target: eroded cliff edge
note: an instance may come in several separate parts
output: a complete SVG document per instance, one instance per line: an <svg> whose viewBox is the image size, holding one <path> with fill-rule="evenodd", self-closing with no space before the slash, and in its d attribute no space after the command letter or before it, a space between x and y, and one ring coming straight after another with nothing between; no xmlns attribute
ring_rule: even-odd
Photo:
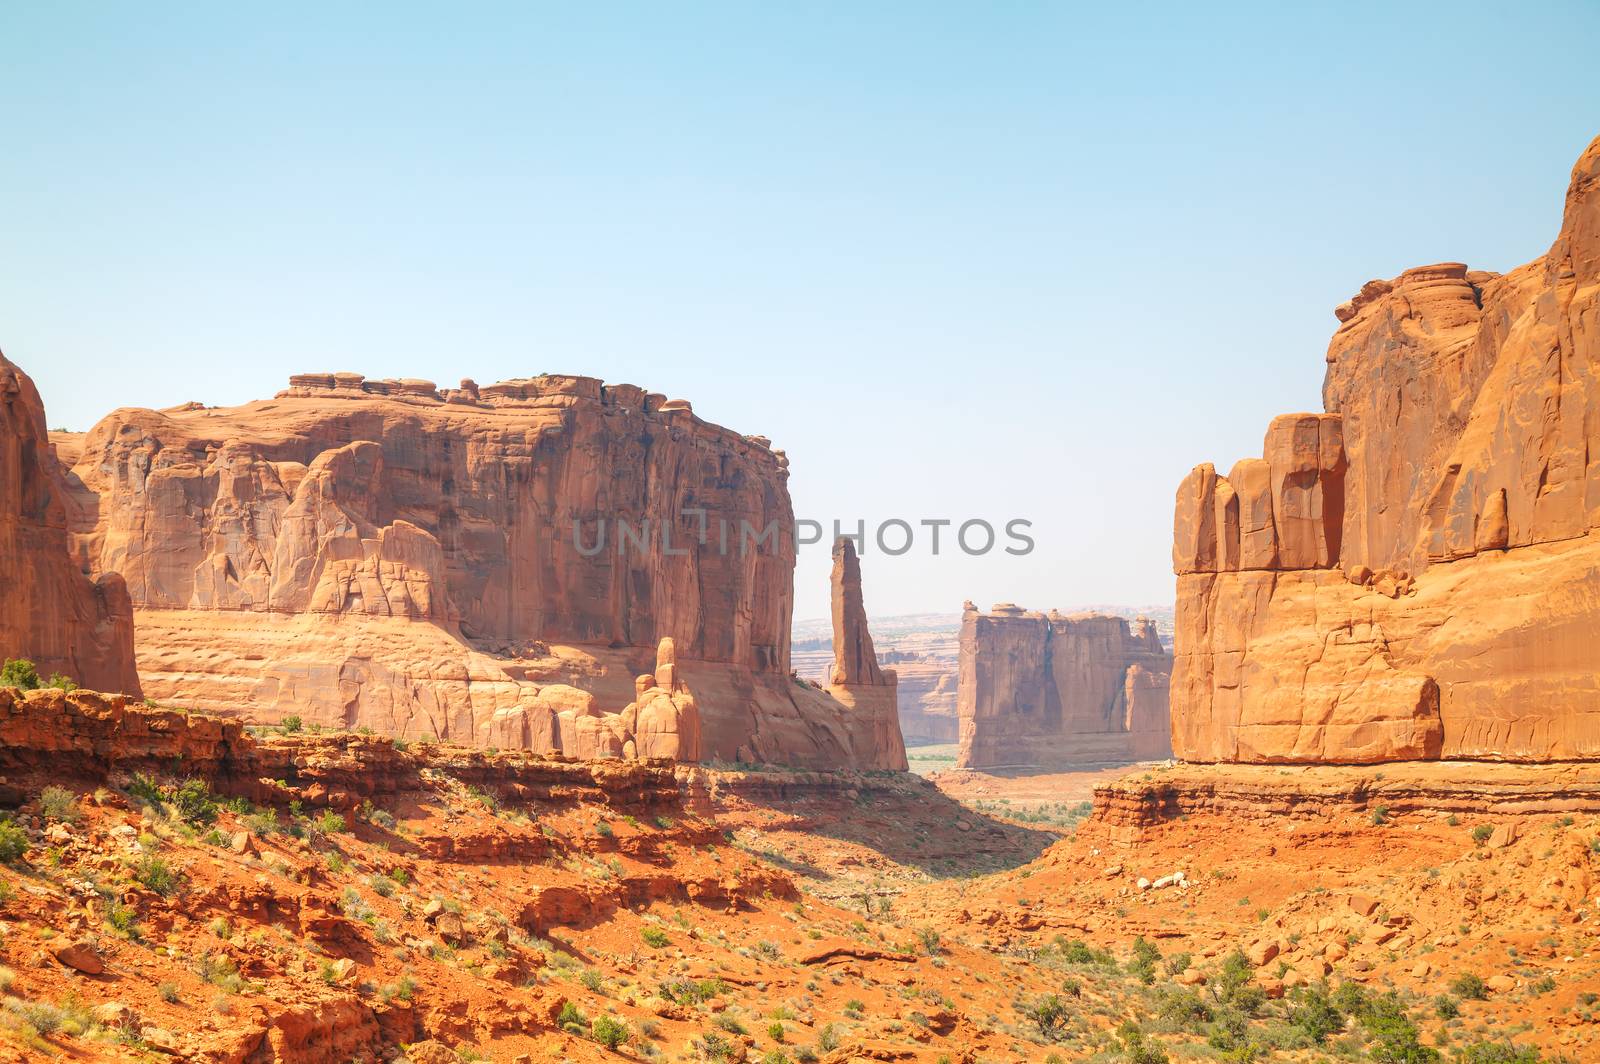
<svg viewBox="0 0 1600 1064"><path fill-rule="evenodd" d="M1546 255L1503 276L1446 263L1409 270L1392 281L1372 281L1335 312L1341 324L1328 348L1323 413L1286 415L1271 422L1261 459L1243 459L1223 478L1208 464L1194 468L1176 494L1174 564L1178 578L1172 725L1175 754L1196 761L1364 763L1399 759L1478 758L1535 761L1600 757L1600 392L1600 143L1597 138L1574 166L1560 234Z"/></svg>
<svg viewBox="0 0 1600 1064"><path fill-rule="evenodd" d="M741 435L697 418L687 402L583 377L550 376L446 389L418 380L373 380L342 373L297 375L275 398L231 408L118 409L83 436L56 435L74 490L70 517L81 564L125 579L139 623L138 666L147 692L164 701L267 721L291 716L339 727L594 757L635 755L837 766L877 766L876 724L790 675L789 648L795 544L785 456L762 437Z"/></svg>
<svg viewBox="0 0 1600 1064"><path fill-rule="evenodd" d="M124 582L112 573L92 581L76 568L69 547L65 482L50 449L42 401L30 377L0 353L0 589L0 658L30 659L44 678L58 673L84 685L137 694L140 689L134 666L132 609Z"/></svg>

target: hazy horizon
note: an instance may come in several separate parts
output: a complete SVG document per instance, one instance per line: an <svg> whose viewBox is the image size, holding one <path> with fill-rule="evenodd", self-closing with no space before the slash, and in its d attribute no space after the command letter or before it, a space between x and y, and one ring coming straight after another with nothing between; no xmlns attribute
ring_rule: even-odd
<svg viewBox="0 0 1600 1064"><path fill-rule="evenodd" d="M1454 14L1344 5L1338 25L1381 25L1382 33L1350 35L1313 10L982 8L918 5L792 9L707 4L669 8L386 7L380 19L352 8L13 7L0 13L11 54L0 77L12 159L0 181L0 220L10 240L0 271L0 348L38 381L52 425L83 430L119 405L234 404L272 396L294 372L343 370L451 384L564 372L641 385L694 403L697 414L787 451L796 515L820 521L1031 520L1030 555L864 551L866 608L872 616L957 613L964 598L1044 609L1084 602L1170 603L1171 500L1190 466L1255 455L1273 414L1317 408L1332 309L1370 278L1445 259L1503 272L1542 253L1556 234L1570 166L1600 127L1600 86L1570 75L1552 92L1552 72L1588 69L1600 27L1594 6L1553 3L1536 12L1469 3ZM801 555L794 616L827 615L829 535Z"/></svg>

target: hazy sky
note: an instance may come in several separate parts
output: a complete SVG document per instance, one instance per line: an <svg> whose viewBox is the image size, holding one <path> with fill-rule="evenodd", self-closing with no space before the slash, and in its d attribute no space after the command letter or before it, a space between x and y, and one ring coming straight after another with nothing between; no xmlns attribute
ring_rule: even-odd
<svg viewBox="0 0 1600 1064"><path fill-rule="evenodd" d="M1502 271L1540 254L1554 237L1570 165L1600 126L1600 5L1115 5L917 4L353 5L9 4L0 9L0 106L6 158L0 179L0 347L38 380L53 425L82 429L119 404L235 403L273 394L292 372L331 370L484 382L554 370L634 383L693 401L697 413L788 450L797 514L820 519L1031 518L1037 547L1029 557L867 553L862 562L871 613L956 610L963 598L1040 606L1168 601L1172 493L1192 464L1257 454L1271 415L1319 406L1331 310L1369 278L1444 259ZM826 543L802 552L797 615L826 613Z"/></svg>

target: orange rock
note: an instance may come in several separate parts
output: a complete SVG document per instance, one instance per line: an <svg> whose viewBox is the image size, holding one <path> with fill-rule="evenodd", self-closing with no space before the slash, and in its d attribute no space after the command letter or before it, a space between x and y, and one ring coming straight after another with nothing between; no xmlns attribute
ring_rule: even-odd
<svg viewBox="0 0 1600 1064"><path fill-rule="evenodd" d="M1058 767L1083 762L1157 758L1169 755L1168 685L1171 663L1152 622L1099 614L1043 614L1000 603L989 614L970 609L963 613L958 708L961 720L959 767Z"/></svg>
<svg viewBox="0 0 1600 1064"><path fill-rule="evenodd" d="M1600 614L1600 370L1600 143L1595 140L1574 167L1561 230L1546 256L1500 277L1448 262L1406 271L1392 282L1372 282L1336 313L1341 323L1328 348L1323 413L1286 415L1271 422L1260 461L1241 463L1224 479L1209 465L1196 466L1178 489L1174 515L1174 570L1178 577L1172 694L1173 744L1178 757L1198 761L1365 763L1407 759L1482 758L1536 761L1600 757L1600 686L1594 681L1592 636Z"/></svg>
<svg viewBox="0 0 1600 1064"><path fill-rule="evenodd" d="M875 763L866 767L904 771L908 766L897 706L898 673L880 668L868 626L862 593L860 567L852 539L842 536L834 542L831 590L834 660L828 692L850 711L846 724L856 736L851 745L874 752Z"/></svg>
<svg viewBox="0 0 1600 1064"><path fill-rule="evenodd" d="M695 417L689 404L591 378L555 375L442 391L426 380L375 380L343 373L296 375L276 398L235 408L119 409L85 434L57 434L70 482L47 461L41 428L25 451L56 480L37 499L73 499L45 516L63 559L61 575L25 598L34 619L55 613L95 620L88 594L67 594L66 534L69 517L77 554L102 577L101 597L114 606L125 581L139 626L138 661L154 698L268 722L292 715L333 727L584 757L748 758L814 767L904 767L897 732L877 722L880 707L849 706L789 677L795 537L786 457L763 438L743 436ZM36 650L41 659L116 663L116 653L78 654L60 625ZM40 425L30 386L14 385L7 409L32 410L30 426ZM108 639L128 630L108 620L94 630ZM101 687L134 686L88 675Z"/></svg>
<svg viewBox="0 0 1600 1064"><path fill-rule="evenodd" d="M124 581L113 573L92 582L82 576L70 550L67 482L53 456L42 402L31 379L0 353L0 588L0 647L4 656L31 659L43 679L60 672L84 686L140 694L133 656L133 613Z"/></svg>

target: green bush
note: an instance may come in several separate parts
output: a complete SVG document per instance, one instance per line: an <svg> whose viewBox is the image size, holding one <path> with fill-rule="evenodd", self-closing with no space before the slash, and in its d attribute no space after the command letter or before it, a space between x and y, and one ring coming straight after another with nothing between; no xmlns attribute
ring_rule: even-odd
<svg viewBox="0 0 1600 1064"><path fill-rule="evenodd" d="M13 821L6 819L0 821L0 862L13 865L22 858L29 846L29 839L25 831Z"/></svg>
<svg viewBox="0 0 1600 1064"><path fill-rule="evenodd" d="M662 929L651 927L647 927L641 931L641 938L648 945L654 948L663 948L670 944L670 938Z"/></svg>
<svg viewBox="0 0 1600 1064"><path fill-rule="evenodd" d="M346 830L346 821L342 815L332 810L326 810L315 820L315 826L318 831L325 835L340 833Z"/></svg>
<svg viewBox="0 0 1600 1064"><path fill-rule="evenodd" d="M786 1030L782 1022L776 1020L768 1025L767 1030L768 1036L774 1041L780 1043L784 1042L786 1037Z"/></svg>
<svg viewBox="0 0 1600 1064"><path fill-rule="evenodd" d="M292 734L300 732L303 728L303 719L297 715L292 715L283 719L281 723L281 728L285 734Z"/></svg>
<svg viewBox="0 0 1600 1064"><path fill-rule="evenodd" d="M1325 986L1311 986L1298 989L1288 1015L1289 1024L1300 1032L1313 1044L1321 1044L1330 1036L1341 1032L1345 1025L1344 1017L1334 1004Z"/></svg>
<svg viewBox="0 0 1600 1064"><path fill-rule="evenodd" d="M558 1027L573 1033L581 1033L590 1026L586 1016L570 1001L565 1001L558 1013L557 1020Z"/></svg>
<svg viewBox="0 0 1600 1064"><path fill-rule="evenodd" d="M1456 998L1448 994L1440 994L1435 998L1434 1007L1436 1015L1440 1018L1446 1020L1452 1019L1458 1016L1460 1011L1459 1003Z"/></svg>
<svg viewBox="0 0 1600 1064"><path fill-rule="evenodd" d="M7 659L0 669L0 687L14 687L24 690L34 690L40 686L40 680L35 666L32 661L25 659Z"/></svg>
<svg viewBox="0 0 1600 1064"><path fill-rule="evenodd" d="M1490 825L1480 825L1472 829L1471 836L1475 843L1480 845L1488 840L1493 833L1494 828Z"/></svg>
<svg viewBox="0 0 1600 1064"><path fill-rule="evenodd" d="M1450 990L1460 998L1474 1000L1484 1000L1487 996L1487 986L1483 979L1471 972L1458 975L1450 984Z"/></svg>
<svg viewBox="0 0 1600 1064"><path fill-rule="evenodd" d="M172 796L172 800L178 816L185 822L196 827L209 826L216 821L218 814L218 805L212 796L208 786L202 779L189 778L177 787Z"/></svg>
<svg viewBox="0 0 1600 1064"><path fill-rule="evenodd" d="M629 1028L623 1023L610 1016L602 1016L593 1022L590 1033L593 1040L614 1051L621 1045L629 1040L630 1034Z"/></svg>

